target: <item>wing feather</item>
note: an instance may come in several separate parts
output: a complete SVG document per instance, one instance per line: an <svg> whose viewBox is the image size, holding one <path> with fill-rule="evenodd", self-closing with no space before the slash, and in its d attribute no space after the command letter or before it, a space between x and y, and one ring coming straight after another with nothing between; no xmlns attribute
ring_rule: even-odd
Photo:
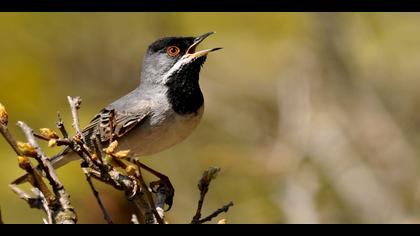
<svg viewBox="0 0 420 236"><path fill-rule="evenodd" d="M86 142L90 145L90 136L99 134L102 143L108 141L112 137L110 136L119 138L123 136L132 130L138 125L149 115L151 110L149 106L145 106L142 108L135 112L119 111L114 109L106 108L100 111L92 120L87 127L83 130L83 134L86 138Z"/></svg>

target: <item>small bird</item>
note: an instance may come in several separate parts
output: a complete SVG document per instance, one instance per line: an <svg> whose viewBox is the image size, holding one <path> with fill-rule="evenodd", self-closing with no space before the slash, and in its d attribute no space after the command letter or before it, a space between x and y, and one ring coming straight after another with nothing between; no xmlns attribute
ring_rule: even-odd
<svg viewBox="0 0 420 236"><path fill-rule="evenodd" d="M129 93L107 106L98 113L82 132L88 146L92 147L90 136L98 134L103 144L108 143L112 133L113 140L118 140L120 149L129 149L131 154L136 157L141 156L151 155L167 149L186 139L198 125L202 117L204 109L204 99L199 84L199 75L208 53L221 49L217 48L196 51L197 45L215 32L210 32L197 37L167 37L159 39L149 46L145 55L139 86ZM54 167L58 168L74 160L81 158L69 148L67 148L52 158L51 162ZM110 116L114 116L113 130L110 130Z"/></svg>

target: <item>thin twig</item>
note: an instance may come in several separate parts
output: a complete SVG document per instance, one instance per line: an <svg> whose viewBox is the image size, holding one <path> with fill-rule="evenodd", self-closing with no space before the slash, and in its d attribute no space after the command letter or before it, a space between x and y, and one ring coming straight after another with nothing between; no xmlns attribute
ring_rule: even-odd
<svg viewBox="0 0 420 236"><path fill-rule="evenodd" d="M132 196L127 197L130 200L134 200L135 204L138 208L143 214L145 219L146 224L163 224L163 221L157 211L156 211L154 202L150 192L142 177L140 167L139 172L134 175L136 176L127 176L132 180L133 184L137 184L139 182L141 188L136 187L131 189L132 193L126 192ZM128 165L114 156L113 160L118 166L124 169L127 169Z"/></svg>
<svg viewBox="0 0 420 236"><path fill-rule="evenodd" d="M201 216L202 207L204 202L204 199L208 191L211 181L216 178L216 177L219 171L220 173L220 168L216 167L210 167L209 169L204 172L198 184L198 187L200 191L200 199L199 199L197 208L196 213L191 222L192 224L196 224L199 223Z"/></svg>
<svg viewBox="0 0 420 236"><path fill-rule="evenodd" d="M70 105L73 119L73 123L72 125L73 127L76 131L79 136L80 134L81 139L86 143L83 135L82 134L78 117L78 112L77 112L80 107L81 103L81 98L79 97L74 98L69 96L67 98Z"/></svg>
<svg viewBox="0 0 420 236"><path fill-rule="evenodd" d="M93 163L92 157L91 150L87 147L85 138L82 133L80 126L78 115L78 110L81 104L81 98L79 97L73 98L69 96L67 98L71 109L73 124L72 124L81 140L81 142L75 142L80 146L82 153L78 152L79 156L81 156L88 164L88 166L92 166L92 161ZM103 214L105 221L109 224L114 224L109 214L103 204L98 191L96 189L92 181L88 168L82 165L82 169L86 177L86 179ZM84 154L85 154L90 158L86 158ZM61 126L64 128L64 125Z"/></svg>
<svg viewBox="0 0 420 236"><path fill-rule="evenodd" d="M44 211L47 215L47 220L43 222L45 222L47 224L52 224L54 223L53 218L53 210L52 210L49 202L43 193L37 188L31 188L32 191L42 204Z"/></svg>
<svg viewBox="0 0 420 236"><path fill-rule="evenodd" d="M196 224L203 224L203 223L211 221L212 219L216 217L220 214L224 212L228 212L229 208L233 206L234 205L233 202L229 202L228 204L217 210L215 212L208 216L204 218L197 221Z"/></svg>
<svg viewBox="0 0 420 236"><path fill-rule="evenodd" d="M42 151L35 138L33 134L33 130L25 123L21 121L18 121L17 124L20 127L24 133L28 141L36 150L39 159L36 159L41 163L39 163L41 167L44 171L46 175L46 177L49 181L54 191L55 192L56 192L64 187L63 186L60 180L59 180L55 170L52 165L50 161Z"/></svg>
<svg viewBox="0 0 420 236"><path fill-rule="evenodd" d="M7 126L3 124L0 124L0 132L1 132L3 136L16 153L17 155L21 155L21 153L18 147L17 148L17 143L13 136L10 133Z"/></svg>
<svg viewBox="0 0 420 236"><path fill-rule="evenodd" d="M90 176L89 172L85 172L86 179L89 184L90 187L96 199L98 204L100 207L104 217L105 221L109 224L113 224L113 222L109 214L103 204L101 199L99 195L99 193L94 186Z"/></svg>
<svg viewBox="0 0 420 236"><path fill-rule="evenodd" d="M43 180L41 175L37 172L30 162L23 167L26 171L29 174L26 177L30 180L31 184L36 187L43 191L45 196L51 201L52 201L54 197ZM1 132L10 145L18 156L25 156L22 152L18 147L16 139L15 139L9 131L7 127L2 124L0 124L1 129L0 127ZM38 162L41 162L40 158ZM34 137L33 140L34 142Z"/></svg>
<svg viewBox="0 0 420 236"><path fill-rule="evenodd" d="M152 196L149 190L149 189L144 181L140 166L138 165L139 161L135 160L134 162L137 164L138 168L138 179L148 199L150 206L151 209L155 217L157 222L160 224L164 224L163 217L163 215L161 216L156 209L156 205L155 204Z"/></svg>
<svg viewBox="0 0 420 236"><path fill-rule="evenodd" d="M152 211L153 207L150 207L150 206L147 199L145 199L145 195L141 192L140 191L132 198L131 199L140 212L144 219L145 224L156 224L157 222Z"/></svg>
<svg viewBox="0 0 420 236"><path fill-rule="evenodd" d="M43 136L36 133L32 134L37 138L45 141L48 141L51 140Z"/></svg>
<svg viewBox="0 0 420 236"><path fill-rule="evenodd" d="M137 181L135 180L128 184L128 186L126 182L118 183L121 179L120 178L116 179L114 178L118 172L112 169L105 170L102 159L102 148L98 145L100 145L100 138L96 137L96 142L94 142L94 148L99 159L99 163L94 166L99 166L102 172L108 171L107 176L117 183L116 185L123 186L123 187L127 193L132 192L130 199L134 201L139 209L144 212L145 218L147 223L153 223L156 221L159 223L164 223L159 214L156 210L153 202L153 198L148 190L145 184L141 177L140 182L145 190L147 200L148 200L150 205L146 207L146 203L144 200L144 194L137 190ZM73 127L75 128L78 135L82 141L82 144L79 143L83 152L91 158L88 158L92 161L89 148L85 145L86 143L85 137L83 136L81 131L78 117L77 112L80 106L81 100L78 96L77 98L67 97L71 108L73 120ZM110 121L110 130L113 130L114 120L115 118L114 114L111 114ZM150 212L154 215L153 219L149 219ZM93 162L89 162L89 166L92 167ZM112 135L109 140L112 142ZM122 176L119 173L118 176ZM93 176L96 178L98 176Z"/></svg>
<svg viewBox="0 0 420 236"><path fill-rule="evenodd" d="M42 209L42 204L43 204L41 200L37 198L33 198L28 194L19 188L17 185L11 184L9 186L16 195L23 200L29 204L30 208L33 208Z"/></svg>
<svg viewBox="0 0 420 236"><path fill-rule="evenodd" d="M68 133L65 127L60 114L59 112L57 113L58 119L57 126L65 139L68 139Z"/></svg>
<svg viewBox="0 0 420 236"><path fill-rule="evenodd" d="M50 161L42 151L35 139L35 137L31 128L23 122L20 121L16 124L24 131L26 137L29 142L35 149L37 154L36 158L39 163L40 167L44 170L46 178L48 179L56 197L54 207L49 202L48 206L52 213L53 223L68 224L75 224L77 220L77 217L74 211L74 209L70 201L70 196L65 190L61 182L58 178L55 170L52 166ZM45 192L41 191L44 195L45 197Z"/></svg>
<svg viewBox="0 0 420 236"><path fill-rule="evenodd" d="M18 156L24 156L23 154L18 147L16 139L13 136L5 124L0 124L0 131L9 144ZM38 175L34 175L34 169L30 163L26 166L25 170L28 172L29 177L27 178L34 180L33 184L37 184L36 188L37 187L38 187L46 191L48 190L47 186L43 183L42 178ZM25 178L26 180L26 175Z"/></svg>
<svg viewBox="0 0 420 236"><path fill-rule="evenodd" d="M27 179L31 184L33 186L43 192L44 195L48 201L52 202L55 198L55 197L48 187L44 180L43 180L42 176L40 172L35 170L35 169L30 162L20 167L24 168L28 175ZM12 182L12 185L19 184L21 183L19 179Z"/></svg>

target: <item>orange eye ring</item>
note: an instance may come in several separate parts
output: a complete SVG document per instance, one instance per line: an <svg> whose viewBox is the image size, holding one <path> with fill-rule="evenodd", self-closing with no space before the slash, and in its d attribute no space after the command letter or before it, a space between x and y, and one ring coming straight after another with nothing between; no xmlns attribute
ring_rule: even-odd
<svg viewBox="0 0 420 236"><path fill-rule="evenodd" d="M167 54L172 57L174 57L178 55L180 51L181 50L177 47L175 46L171 46L167 48Z"/></svg>

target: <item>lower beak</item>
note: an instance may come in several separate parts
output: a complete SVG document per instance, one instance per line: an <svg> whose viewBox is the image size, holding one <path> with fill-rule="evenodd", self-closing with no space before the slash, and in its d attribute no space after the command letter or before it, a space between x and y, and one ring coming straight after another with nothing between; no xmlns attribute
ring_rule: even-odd
<svg viewBox="0 0 420 236"><path fill-rule="evenodd" d="M195 38L194 42L188 49L186 55L188 58L192 58L192 59L201 57L206 55L211 52L222 49L222 48L219 47L217 48L208 49L195 52L196 47L209 36L215 33L216 32L210 32L205 34L204 34L196 38Z"/></svg>

